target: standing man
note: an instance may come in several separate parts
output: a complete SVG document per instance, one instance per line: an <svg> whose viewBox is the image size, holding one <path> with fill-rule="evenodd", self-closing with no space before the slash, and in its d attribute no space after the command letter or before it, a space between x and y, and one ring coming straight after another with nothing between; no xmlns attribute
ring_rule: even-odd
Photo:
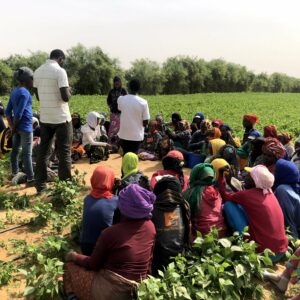
<svg viewBox="0 0 300 300"><path fill-rule="evenodd" d="M68 102L71 96L67 75L66 71L62 68L65 58L64 51L57 49L51 52L49 60L35 71L34 76L34 87L37 98L40 102L40 108L41 138L40 149L37 160L35 173L36 179L36 188L38 193L42 192L46 189L47 173L47 167L54 138L56 135L56 141L57 153L59 161L58 170L59 180L67 180L71 178L71 154L72 132L72 122Z"/></svg>
<svg viewBox="0 0 300 300"><path fill-rule="evenodd" d="M132 152L137 154L140 144L144 139L144 127L148 125L150 117L149 109L147 101L137 95L140 89L140 83L138 79L134 79L129 82L129 95L121 96L118 99L118 108L121 112L120 125L120 129L118 133L120 140L120 145L123 150L123 155L128 152Z"/></svg>
<svg viewBox="0 0 300 300"><path fill-rule="evenodd" d="M121 96L127 95L127 91L123 88L122 87L122 82L120 77L116 76L115 76L113 80L113 89L111 89L108 95L107 100L107 105L109 106L110 112L110 124L108 134L109 139L109 143L114 146L115 151L118 147L118 132L120 128L120 112L118 108L118 98Z"/></svg>

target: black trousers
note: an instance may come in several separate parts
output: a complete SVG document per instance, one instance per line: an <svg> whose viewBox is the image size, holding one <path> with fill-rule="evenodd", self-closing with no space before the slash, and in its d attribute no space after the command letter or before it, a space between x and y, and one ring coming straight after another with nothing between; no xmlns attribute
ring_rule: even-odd
<svg viewBox="0 0 300 300"><path fill-rule="evenodd" d="M72 139L73 131L72 122L64 122L66 123L55 124L51 124L41 123L40 127L41 129L40 135L41 137L40 147L37 158L35 173L36 187L37 191L41 191L46 187L47 175L47 168L49 160L51 153L51 147L53 143L54 135L56 138L56 146L57 154L59 162L58 167L58 175L60 180L67 180L71 178L71 151Z"/></svg>
<svg viewBox="0 0 300 300"><path fill-rule="evenodd" d="M128 140L120 139L119 143L123 150L123 155L124 155L129 152L133 152L133 153L137 154L141 143L141 141L132 141Z"/></svg>

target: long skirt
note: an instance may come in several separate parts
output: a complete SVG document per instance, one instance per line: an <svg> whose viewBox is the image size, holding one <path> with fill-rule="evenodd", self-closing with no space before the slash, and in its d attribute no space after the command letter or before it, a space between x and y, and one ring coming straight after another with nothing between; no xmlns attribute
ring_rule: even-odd
<svg viewBox="0 0 300 300"><path fill-rule="evenodd" d="M118 143L119 139L117 134L118 134L120 127L120 114L110 113L110 124L108 134L109 139L109 143L113 145L118 145Z"/></svg>
<svg viewBox="0 0 300 300"><path fill-rule="evenodd" d="M136 298L136 294L138 286L137 282L129 280L109 270L102 269L98 272L89 271L84 268L79 266L74 263L68 263L65 265L64 282L64 289L66 294L74 293L79 300L128 300Z"/></svg>

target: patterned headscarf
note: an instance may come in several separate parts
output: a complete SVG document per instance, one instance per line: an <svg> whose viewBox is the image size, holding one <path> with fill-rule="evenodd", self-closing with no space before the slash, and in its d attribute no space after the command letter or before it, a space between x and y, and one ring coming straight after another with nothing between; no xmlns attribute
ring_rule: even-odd
<svg viewBox="0 0 300 300"><path fill-rule="evenodd" d="M267 155L274 156L277 160L284 157L286 153L286 151L282 144L275 138L273 138L269 137L265 139L265 142L263 146L262 147L262 153Z"/></svg>
<svg viewBox="0 0 300 300"><path fill-rule="evenodd" d="M253 125L259 122L259 118L254 114L246 114L242 117L245 119L246 119Z"/></svg>
<svg viewBox="0 0 300 300"><path fill-rule="evenodd" d="M91 191L90 195L97 199L104 198L105 198L109 199L113 197L113 193L112 192L114 186L115 174L113 170L112 169L105 166L98 166L94 171L91 180L92 191Z"/></svg>
<svg viewBox="0 0 300 300"><path fill-rule="evenodd" d="M277 130L276 126L272 125L267 125L269 126L265 126L264 129L264 137L266 138L268 137L277 138Z"/></svg>
<svg viewBox="0 0 300 300"><path fill-rule="evenodd" d="M192 170L189 179L189 187L183 194L190 206L192 216L196 215L201 205L202 199L202 194L205 187L212 185L215 181L215 173L214 169L212 165L208 163L204 163L196 165Z"/></svg>
<svg viewBox="0 0 300 300"><path fill-rule="evenodd" d="M131 184L125 188L120 192L118 206L121 213L124 216L131 219L150 219L152 216L153 205L156 198L155 194L143 188L137 184Z"/></svg>

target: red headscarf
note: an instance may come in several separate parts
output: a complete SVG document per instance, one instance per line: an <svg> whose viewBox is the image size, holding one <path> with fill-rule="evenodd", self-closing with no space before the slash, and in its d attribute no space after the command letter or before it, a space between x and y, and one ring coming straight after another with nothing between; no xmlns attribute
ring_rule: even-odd
<svg viewBox="0 0 300 300"><path fill-rule="evenodd" d="M259 122L259 119L256 115L252 114L246 114L242 117L245 119L246 119L253 125Z"/></svg>
<svg viewBox="0 0 300 300"><path fill-rule="evenodd" d="M274 156L277 160L284 157L286 153L286 151L282 144L275 138L274 138L269 137L265 139L265 142L263 146L262 145L262 150L263 154L266 154Z"/></svg>
<svg viewBox="0 0 300 300"><path fill-rule="evenodd" d="M98 166L94 171L91 180L92 191L91 191L90 195L97 199L102 198L107 198L109 199L113 197L113 195L112 190L114 186L115 174L113 170L112 169L105 166Z"/></svg>
<svg viewBox="0 0 300 300"><path fill-rule="evenodd" d="M213 126L215 123L216 127L220 128L220 126L224 125L223 121L218 119L217 120L213 120L212 122Z"/></svg>
<svg viewBox="0 0 300 300"><path fill-rule="evenodd" d="M264 137L266 138L268 137L277 138L277 130L276 126L272 125L268 125L270 126L265 126L264 129Z"/></svg>

